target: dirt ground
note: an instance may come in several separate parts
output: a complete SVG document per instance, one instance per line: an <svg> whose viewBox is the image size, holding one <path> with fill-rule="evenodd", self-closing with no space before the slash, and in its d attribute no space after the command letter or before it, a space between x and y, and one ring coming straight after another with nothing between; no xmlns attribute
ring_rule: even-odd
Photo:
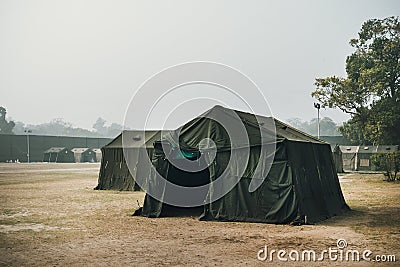
<svg viewBox="0 0 400 267"><path fill-rule="evenodd" d="M0 164L0 266L80 266L85 265L108 266L152 266L165 265L214 266L301 266L306 265L317 266L399 266L400 257L400 184L384 182L381 174L347 174L339 179L347 202L353 210L345 214L313 225L298 226L276 225L256 223L204 222L194 217L181 217L152 219L130 216L137 206L143 202L144 192L93 191L97 183L99 164L12 164ZM327 248L337 249L337 239L346 239L348 249L363 251L369 249L375 255L395 255L397 262L362 262L331 261L327 258L321 262L281 262L274 256L273 262L257 260L257 253L267 245L269 250L295 250L300 251L313 249L318 253Z"/></svg>

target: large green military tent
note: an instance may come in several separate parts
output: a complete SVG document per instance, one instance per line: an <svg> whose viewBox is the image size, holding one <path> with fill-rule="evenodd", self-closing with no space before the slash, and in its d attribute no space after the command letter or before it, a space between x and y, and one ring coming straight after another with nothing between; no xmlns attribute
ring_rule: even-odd
<svg viewBox="0 0 400 267"><path fill-rule="evenodd" d="M174 152L177 146L167 135L162 141L156 142L153 157L153 164L158 173L173 183L188 187L209 184L208 191L205 197L205 204L198 207L200 218L206 220L240 221L274 223L286 223L304 219L308 222L316 222L339 214L349 209L344 199L333 163L330 145L316 138L295 129L275 119L232 110L220 106L216 106L178 129L171 132L171 136L178 135L179 149L178 153ZM243 124L247 132L250 154L245 173L238 178L238 183L225 195L218 199L211 201L206 200L214 199L215 189L210 182L215 182L222 172L226 172L233 177L237 174L235 168L226 168L232 149L237 149L239 157L233 159L234 161L240 159L241 147L232 145L226 131L222 125L210 117L225 121L231 125ZM154 171L148 178L145 200L142 209L135 213L148 217L169 216L173 213L189 209L177 208L162 201L171 191L168 187L168 183L160 183L155 180ZM216 147L216 156L206 169L195 173L181 170L173 166L166 158L166 154L183 155L187 158L200 153L198 144L207 138L212 139ZM265 155L261 154L261 133L266 133L266 137L272 134L277 138L267 140L274 140L276 147L275 153L271 160L272 164L270 171L266 172L261 185L254 191L249 190L257 164L263 165L271 151L264 151ZM153 189L161 190L160 201L148 194ZM267 121L273 121L276 128L276 133L271 126ZM236 115L232 116L233 111Z"/></svg>
<svg viewBox="0 0 400 267"><path fill-rule="evenodd" d="M141 190L135 183L136 173L136 169L132 176L127 166L124 155L122 136L130 140L129 144L126 147L126 152L129 153L129 158L132 164L136 165L139 162L141 151L145 150L150 156L153 150L153 144L155 141L160 139L160 131L145 131L126 130L108 144L101 148L102 157L97 187L94 189L101 190L124 190L128 191ZM143 148L143 138L145 142L145 148Z"/></svg>

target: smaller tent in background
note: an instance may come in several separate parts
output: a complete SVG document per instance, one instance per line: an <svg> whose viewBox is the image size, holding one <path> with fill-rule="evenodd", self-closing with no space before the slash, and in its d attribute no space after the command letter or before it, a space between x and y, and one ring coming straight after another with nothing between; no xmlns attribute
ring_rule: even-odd
<svg viewBox="0 0 400 267"><path fill-rule="evenodd" d="M95 190L115 190L136 191L141 189L135 183L135 179L138 172L145 171L140 175L146 175L146 170L139 170L135 167L135 173L131 174L125 160L122 142L122 136L124 133L124 138L128 138L131 142L126 148L132 161L131 164L136 165L141 159L140 155L151 155L154 149L153 144L156 141L160 140L161 132L156 130L152 131L127 130L120 134L115 139L105 146L101 148L102 154L102 158L99 175L98 184ZM145 142L145 148L142 147L143 139Z"/></svg>
<svg viewBox="0 0 400 267"><path fill-rule="evenodd" d="M383 153L389 153L394 152L399 150L399 145L381 145L373 146L366 145L362 146L339 146L342 153L343 161L343 169L346 171L379 171L373 163L372 164L371 157L373 155Z"/></svg>
<svg viewBox="0 0 400 267"><path fill-rule="evenodd" d="M97 148L93 148L92 150L95 154L96 158L96 162L101 162L102 156L102 154L101 149Z"/></svg>
<svg viewBox="0 0 400 267"><path fill-rule="evenodd" d="M372 155L377 153L377 146L359 146L358 151L355 163L355 169L353 170L360 171L366 171L375 170L375 169L371 161L371 157Z"/></svg>
<svg viewBox="0 0 400 267"><path fill-rule="evenodd" d="M342 173L344 171L343 168L343 160L342 153L340 149L339 145L335 145L332 152L334 164L335 168L337 173Z"/></svg>
<svg viewBox="0 0 400 267"><path fill-rule="evenodd" d="M345 145L347 146L340 146L340 149L342 153L343 165L343 170L346 171L352 171L356 170L357 155L359 147L357 146L349 146Z"/></svg>
<svg viewBox="0 0 400 267"><path fill-rule="evenodd" d="M79 163L84 162L96 162L96 156L92 149L86 148L74 148L70 151L72 151L74 155L75 162Z"/></svg>
<svg viewBox="0 0 400 267"><path fill-rule="evenodd" d="M74 156L73 152L68 149L64 147L52 147L45 151L44 152L43 158L43 162L49 162L68 163L73 163L74 161Z"/></svg>
<svg viewBox="0 0 400 267"><path fill-rule="evenodd" d="M359 171L376 171L378 170L371 160L371 156L376 154L383 153L389 153L393 152L398 151L398 146L384 145L380 145L376 146L360 146L358 150L356 170Z"/></svg>

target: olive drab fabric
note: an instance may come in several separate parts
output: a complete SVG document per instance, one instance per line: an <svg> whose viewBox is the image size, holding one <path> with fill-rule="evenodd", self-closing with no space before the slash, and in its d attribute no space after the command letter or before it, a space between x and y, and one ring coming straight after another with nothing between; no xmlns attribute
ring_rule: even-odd
<svg viewBox="0 0 400 267"><path fill-rule="evenodd" d="M335 167L337 173L343 173L343 158L342 153L338 144L336 144L332 152L333 156L333 159Z"/></svg>
<svg viewBox="0 0 400 267"><path fill-rule="evenodd" d="M113 190L136 191L140 190L140 188L135 182L136 176L139 175L148 176L147 170L140 169L132 166L138 165L141 160L145 160L145 156L151 157L150 156L153 150L153 144L155 141L160 139L160 131L141 131L129 130L122 133L108 144L101 148L102 154L102 160L99 173L98 184L95 190ZM132 140L125 148L126 155L129 160L132 171L129 169L125 159L122 138L123 133L127 139ZM144 139L145 143L145 146L141 145L144 143L139 141Z"/></svg>
<svg viewBox="0 0 400 267"><path fill-rule="evenodd" d="M260 116L239 111L231 110L220 106L216 106L208 111L167 135L160 141L155 142L153 157L153 164L158 173L175 184L187 186L195 186L205 184L209 184L205 200L200 218L204 220L239 221L274 223L288 223L307 216L307 222L316 222L340 214L349 209L345 202L333 162L330 145L314 137L299 131L273 118ZM206 170L197 173L185 172L174 167L166 158L166 153L173 153L179 146L182 155L195 155L199 152L199 144L206 138L213 140L213 144L216 148L216 155L213 161ZM168 216L168 210L170 206L146 194L141 216L151 217ZM211 181L215 181L224 171L228 173L230 178L238 183L232 186L228 180L225 188L231 188L227 194L218 199L213 198L222 188L216 188ZM235 126L244 125L248 139L233 143L226 128L219 122L224 122ZM155 179L154 171L147 177L149 188L156 187L162 191L161 200L171 192L165 180ZM243 174L239 176L238 168L241 163L241 156L246 156L245 150L249 150L247 165ZM249 186L253 179L265 178L255 191L250 192ZM272 164L269 172L265 165L269 160ZM171 147L169 151L163 151L162 144L166 147ZM261 177L254 176L256 169ZM266 146L266 150L261 149L262 144ZM275 155L270 153L275 148ZM257 170L259 163L261 168Z"/></svg>

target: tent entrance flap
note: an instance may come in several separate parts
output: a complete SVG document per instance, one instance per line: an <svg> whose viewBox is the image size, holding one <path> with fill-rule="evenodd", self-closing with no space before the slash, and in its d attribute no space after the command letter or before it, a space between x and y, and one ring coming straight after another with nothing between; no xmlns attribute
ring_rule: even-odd
<svg viewBox="0 0 400 267"><path fill-rule="evenodd" d="M210 173L208 167L202 170L197 172L191 172L180 169L172 164L170 164L167 176L167 180L172 183L176 185L187 187L195 187L207 185L210 183ZM191 216L199 217L203 212L204 208L203 206L191 207L178 207L170 205L164 203L162 206L162 210L160 216L165 217ZM167 186L165 194L172 194L171 190ZM184 159L173 160L176 161L186 160Z"/></svg>

